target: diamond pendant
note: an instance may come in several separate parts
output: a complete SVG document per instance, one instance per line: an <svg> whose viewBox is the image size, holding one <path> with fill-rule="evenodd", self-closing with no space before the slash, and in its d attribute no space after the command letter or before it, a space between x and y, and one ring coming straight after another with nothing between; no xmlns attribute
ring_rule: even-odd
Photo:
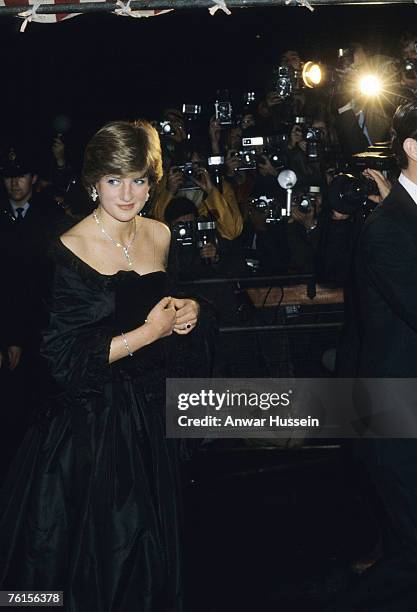
<svg viewBox="0 0 417 612"><path fill-rule="evenodd" d="M130 257L129 253L126 247L123 247L123 251L126 259L127 259L128 264L131 268L132 264L132 261Z"/></svg>

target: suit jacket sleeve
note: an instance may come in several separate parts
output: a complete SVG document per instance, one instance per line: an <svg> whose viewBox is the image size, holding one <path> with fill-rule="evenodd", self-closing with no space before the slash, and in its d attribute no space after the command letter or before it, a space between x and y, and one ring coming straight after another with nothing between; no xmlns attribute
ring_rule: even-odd
<svg viewBox="0 0 417 612"><path fill-rule="evenodd" d="M348 156L365 151L369 148L369 144L359 125L354 113L350 108L340 113L336 111L335 126L338 136L344 155Z"/></svg>
<svg viewBox="0 0 417 612"><path fill-rule="evenodd" d="M379 223L370 223L365 227L360 239L359 258L358 265L363 267L367 283L371 283L395 314L417 332L417 282L416 241L411 232L393 218L380 216Z"/></svg>

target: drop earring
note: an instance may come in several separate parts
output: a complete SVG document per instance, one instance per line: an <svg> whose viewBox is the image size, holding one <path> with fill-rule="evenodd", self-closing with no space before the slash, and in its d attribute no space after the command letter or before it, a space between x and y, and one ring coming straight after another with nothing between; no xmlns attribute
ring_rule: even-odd
<svg viewBox="0 0 417 612"><path fill-rule="evenodd" d="M91 191L91 198L95 203L98 198L98 193L96 189L96 187L93 187Z"/></svg>
<svg viewBox="0 0 417 612"><path fill-rule="evenodd" d="M148 191L145 201L145 204L149 199L150 195ZM139 217L140 215L141 217L145 215L144 214L141 210L139 213Z"/></svg>

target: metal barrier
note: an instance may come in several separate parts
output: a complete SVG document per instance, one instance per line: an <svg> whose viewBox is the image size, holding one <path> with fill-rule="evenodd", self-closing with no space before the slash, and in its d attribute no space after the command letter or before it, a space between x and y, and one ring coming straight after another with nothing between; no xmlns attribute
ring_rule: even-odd
<svg viewBox="0 0 417 612"><path fill-rule="evenodd" d="M226 321L221 321L219 343L215 363L215 375L222 377L307 377L332 375L325 364L333 361L333 353L328 360L323 360L323 355L337 346L339 332L343 324L343 291L339 288L333 288L315 283L315 277L311 275L293 276L249 277L217 279L204 279L182 284L183 288L195 294L207 287L221 286L217 294L219 300L226 299L237 292L245 299L244 305L247 311L244 317L238 312ZM225 288L229 287L229 296Z"/></svg>

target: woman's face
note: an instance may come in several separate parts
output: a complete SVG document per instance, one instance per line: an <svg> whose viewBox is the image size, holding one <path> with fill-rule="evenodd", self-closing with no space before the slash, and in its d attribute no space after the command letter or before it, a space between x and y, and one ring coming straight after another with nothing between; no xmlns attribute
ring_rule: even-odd
<svg viewBox="0 0 417 612"><path fill-rule="evenodd" d="M130 220L138 214L144 206L148 198L148 194L150 185L147 176L143 177L140 173L132 173L124 176L105 176L100 179L96 185L102 209L111 216L120 221L126 221Z"/></svg>

